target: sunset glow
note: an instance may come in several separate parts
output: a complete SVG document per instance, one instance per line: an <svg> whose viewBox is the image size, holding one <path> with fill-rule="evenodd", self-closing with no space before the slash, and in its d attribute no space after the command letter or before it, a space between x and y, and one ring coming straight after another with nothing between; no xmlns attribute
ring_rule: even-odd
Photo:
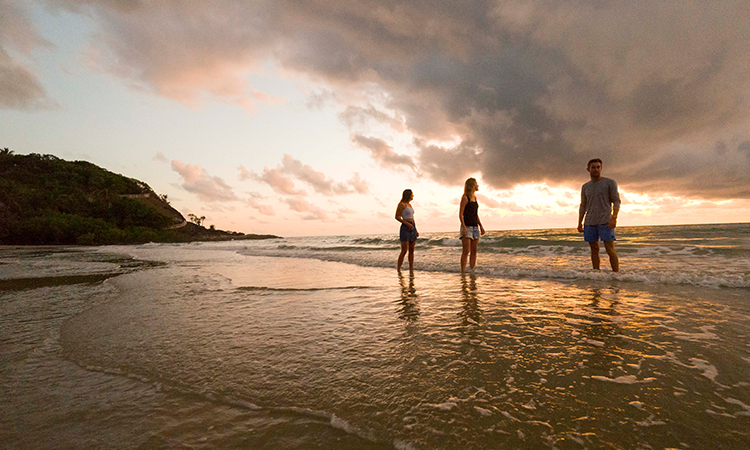
<svg viewBox="0 0 750 450"><path fill-rule="evenodd" d="M71 160L84 160L147 183L185 215L195 213L220 229L291 236L397 232L394 211L403 189L414 189L417 221L423 231L457 231L457 207L465 178L473 175L480 181L480 213L487 229L574 227L588 158L602 157L605 175L618 181L623 199L620 226L750 221L750 62L747 56L750 8L746 2L609 3L597 8L564 2L500 1L473 8L456 8L453 2L417 3L260 1L256 2L127 2L58 0L0 0L0 145L20 154L43 153Z"/></svg>

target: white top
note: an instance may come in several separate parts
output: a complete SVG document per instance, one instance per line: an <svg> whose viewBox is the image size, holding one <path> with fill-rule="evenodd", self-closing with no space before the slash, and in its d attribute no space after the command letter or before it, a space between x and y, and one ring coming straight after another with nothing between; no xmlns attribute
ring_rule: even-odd
<svg viewBox="0 0 750 450"><path fill-rule="evenodd" d="M402 219L407 220L413 220L414 218L414 209L410 206L408 206L402 210L402 214L401 215Z"/></svg>

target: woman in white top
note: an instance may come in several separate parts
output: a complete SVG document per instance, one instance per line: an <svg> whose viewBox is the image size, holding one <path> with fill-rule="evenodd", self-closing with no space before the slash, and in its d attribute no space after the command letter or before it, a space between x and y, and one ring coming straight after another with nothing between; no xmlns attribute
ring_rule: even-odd
<svg viewBox="0 0 750 450"><path fill-rule="evenodd" d="M397 269L399 273L405 256L408 250L409 271L413 271L414 255L415 244L418 236L419 236L414 219L414 210L410 203L414 198L413 193L409 188L403 191L402 198L397 207L395 215L395 219L401 223L400 231L401 251L397 263Z"/></svg>

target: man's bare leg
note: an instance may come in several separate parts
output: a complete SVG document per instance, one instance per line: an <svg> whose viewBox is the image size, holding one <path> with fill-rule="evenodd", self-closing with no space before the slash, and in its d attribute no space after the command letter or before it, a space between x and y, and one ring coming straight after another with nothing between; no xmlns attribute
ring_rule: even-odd
<svg viewBox="0 0 750 450"><path fill-rule="evenodd" d="M619 272L619 261L614 245L614 241L605 241L604 243L605 249L609 257L610 262L613 272Z"/></svg>
<svg viewBox="0 0 750 450"><path fill-rule="evenodd" d="M591 253L591 258L594 271L600 269L600 257L599 253L600 249L598 241L596 242L589 242Z"/></svg>

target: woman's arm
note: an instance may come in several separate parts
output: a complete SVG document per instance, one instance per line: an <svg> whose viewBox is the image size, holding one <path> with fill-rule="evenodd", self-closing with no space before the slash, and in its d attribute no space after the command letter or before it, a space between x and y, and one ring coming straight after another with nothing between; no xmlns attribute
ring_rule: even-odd
<svg viewBox="0 0 750 450"><path fill-rule="evenodd" d="M461 234L462 236L466 234L465 231L466 227L464 221L464 210L466 206L468 203L468 199L466 195L463 195L461 199L460 205L459 212L458 214L461 225Z"/></svg>

